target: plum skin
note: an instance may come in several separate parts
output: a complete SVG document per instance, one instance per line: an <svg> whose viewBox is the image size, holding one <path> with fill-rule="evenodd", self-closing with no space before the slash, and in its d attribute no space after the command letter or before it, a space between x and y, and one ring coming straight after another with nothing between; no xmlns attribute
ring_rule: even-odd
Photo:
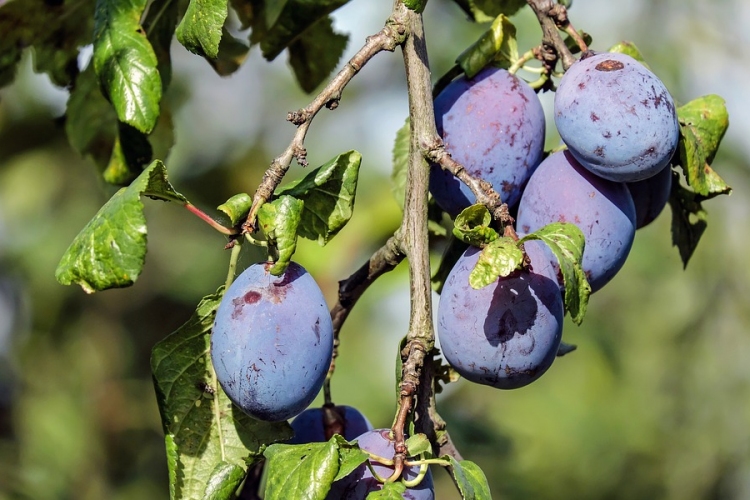
<svg viewBox="0 0 750 500"><path fill-rule="evenodd" d="M469 276L478 259L480 250L471 246L459 259L446 280L438 307L438 335L443 355L451 366L468 380L502 389L513 389L525 386L541 377L554 361L562 335L563 307L559 286L546 255L542 251L541 242L532 241L524 244L533 269L520 271L477 290L469 285Z"/></svg>
<svg viewBox="0 0 750 500"><path fill-rule="evenodd" d="M635 234L635 209L632 197L624 183L611 182L595 175L582 167L568 151L559 151L544 160L529 180L519 205L516 228L519 235L529 234L552 222L567 222L576 224L584 234L585 244L582 266L593 292L600 289L613 278L623 265L631 249Z"/></svg>
<svg viewBox="0 0 750 500"><path fill-rule="evenodd" d="M648 69L630 56L618 53L601 53L580 60L571 66L560 81L554 100L554 120L561 137L579 163L597 175L616 182L635 182L654 176L666 166L677 147L679 136L679 126L674 102L664 84Z"/></svg>
<svg viewBox="0 0 750 500"><path fill-rule="evenodd" d="M326 436L325 425L324 419L325 415L323 408L309 408L298 415L291 423L291 425L295 433L294 437L289 441L289 444L301 444L315 442L324 442L331 438ZM343 418L343 430L342 435L346 440L351 441L355 439L360 435L373 429L368 419L360 412L351 406L343 405L334 407Z"/></svg>
<svg viewBox="0 0 750 500"><path fill-rule="evenodd" d="M626 184L633 199L635 207L635 211L636 229L640 229L648 225L655 220L662 211L668 202L672 185L672 170L669 165L660 172L654 176L644 180Z"/></svg>
<svg viewBox="0 0 750 500"><path fill-rule="evenodd" d="M382 484L373 477L367 465L363 463L347 476L333 483L326 500L363 500L367 497L368 493L382 489ZM390 429L377 429L366 432L356 438L360 448L381 457L391 459L395 453L395 443L390 436ZM433 478L430 469L416 487L407 488L402 497L408 500L434 500ZM381 478L386 479L392 475L395 467L386 465L370 460L370 463L375 471ZM402 479L413 480L419 473L419 466L409 466L404 468Z"/></svg>
<svg viewBox="0 0 750 500"><path fill-rule="evenodd" d="M211 338L211 357L218 381L232 402L249 415L259 420L270 421L286 420L300 413L310 404L322 387L331 361L333 348L333 329L329 312L320 288L302 266L292 262L281 276L272 276L268 270L272 263L257 263L246 269L226 291L217 311Z"/></svg>
<svg viewBox="0 0 750 500"><path fill-rule="evenodd" d="M545 120L542 106L534 91L524 81L502 69L487 67L470 79L462 77L451 82L437 97L434 102L436 125L447 150L455 160L461 163L471 175L480 177L491 183L506 204L513 205L520 199L521 189L533 171L542 159L545 135ZM430 176L430 190L440 207L454 217L462 210L475 202L475 197L468 187L448 172L433 163Z"/></svg>

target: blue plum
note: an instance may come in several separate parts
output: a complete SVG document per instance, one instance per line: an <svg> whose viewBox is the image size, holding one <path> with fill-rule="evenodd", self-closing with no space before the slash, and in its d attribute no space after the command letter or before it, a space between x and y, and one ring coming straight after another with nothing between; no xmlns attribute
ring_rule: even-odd
<svg viewBox="0 0 750 500"><path fill-rule="evenodd" d="M595 175L582 167L568 151L561 151L551 155L542 162L527 184L520 202L516 224L519 235L527 235L552 222L567 222L576 224L584 234L586 243L582 265L593 291L598 290L613 278L625 262L632 245L635 233L635 209L633 200L625 184L609 181Z"/></svg>
<svg viewBox="0 0 750 500"><path fill-rule="evenodd" d="M334 433L341 435L350 442L362 434L373 429L372 425L364 415L353 407L344 405L331 408L327 411L332 412L330 416L332 421L329 426L330 431L326 433L326 408L310 408L304 411L293 420L291 425L295 433L289 444L298 444L328 441ZM340 422L335 421L340 416ZM338 415L333 414L334 410Z"/></svg>
<svg viewBox="0 0 750 500"><path fill-rule="evenodd" d="M470 381L502 389L515 389L535 381L548 369L554 360L561 340L563 319L563 307L560 289L550 262L542 247L543 243L534 241L525 244L532 268L514 273L478 290L472 288L469 283L469 276L478 259L480 250L474 246L467 249L454 266L445 282L438 307L438 336L444 357L457 372Z"/></svg>
<svg viewBox="0 0 750 500"><path fill-rule="evenodd" d="M281 276L273 276L269 271L271 263L257 263L245 270L226 291L217 311L211 338L211 357L218 381L233 403L250 416L264 421L279 421L286 420L300 413L310 404L322 387L332 358L333 342L333 327L323 294L314 280L302 266L292 262Z"/></svg>
<svg viewBox="0 0 750 500"><path fill-rule="evenodd" d="M366 464L362 464L347 476L338 481L333 483L327 497L328 500L364 500L370 492L381 490L383 485L375 479ZM395 443L390 436L390 429L377 429L366 432L356 438L361 449L384 458L391 459L395 453ZM435 499L431 472L428 468L427 473L418 485L407 489L402 497L409 500L431 500ZM371 459L370 463L377 474L385 480L394 473L394 467L378 463ZM412 480L419 475L419 466L409 466L404 468L402 478L406 480Z"/></svg>
<svg viewBox="0 0 750 500"><path fill-rule="evenodd" d="M626 184L634 201L636 217L636 230L649 225L662 212L668 201L671 190L672 182L672 170L670 166L666 166L661 172L651 178L636 182Z"/></svg>
<svg viewBox="0 0 750 500"><path fill-rule="evenodd" d="M678 144L679 128L673 100L663 83L643 65L628 55L617 53L601 53L580 60L571 66L560 81L554 100L554 116L558 131L574 157L585 167L601 177L618 182L634 182L654 176L668 164Z"/></svg>
<svg viewBox="0 0 750 500"><path fill-rule="evenodd" d="M469 173L490 182L509 206L515 204L520 198L522 187L542 159L545 133L545 121L543 109L534 91L524 81L502 69L491 67L482 70L471 79L462 77L452 82L439 94L434 103L438 131L452 157L462 164ZM438 205L454 217L462 210L475 202L475 197L466 186L452 175L433 164L431 170L430 189Z"/></svg>

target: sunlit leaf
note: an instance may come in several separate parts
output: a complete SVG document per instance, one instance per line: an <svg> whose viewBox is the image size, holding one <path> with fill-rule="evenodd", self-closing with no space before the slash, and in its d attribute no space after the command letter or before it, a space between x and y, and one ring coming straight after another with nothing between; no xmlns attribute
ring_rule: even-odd
<svg viewBox="0 0 750 500"><path fill-rule="evenodd" d="M492 221L492 217L487 208L481 204L475 204L463 210L456 218L454 222L453 235L460 240L468 244L475 246L483 246L499 238L499 234L490 225Z"/></svg>
<svg viewBox="0 0 750 500"><path fill-rule="evenodd" d="M176 35L179 42L193 53L213 59L217 58L219 51L219 45L222 38L222 29L228 14L228 0L191 0L188 7L176 30Z"/></svg>
<svg viewBox="0 0 750 500"><path fill-rule="evenodd" d="M519 58L516 37L516 28L505 15L499 15L493 22L490 28L473 44L460 54L456 60L457 64L461 67L468 78L472 78L482 69L490 63L503 68L508 68Z"/></svg>
<svg viewBox="0 0 750 500"><path fill-rule="evenodd" d="M292 196L282 195L272 201L262 205L258 214L259 223L270 244L276 245L278 257L269 271L273 275L278 276L282 274L288 266L296 249L298 229L302 219L305 202Z"/></svg>
<svg viewBox="0 0 750 500"><path fill-rule="evenodd" d="M492 500L490 489L485 475L479 466L472 462L467 460L458 461L449 455L442 458L449 460L451 464L451 470L463 500Z"/></svg>
<svg viewBox="0 0 750 500"><path fill-rule="evenodd" d="M518 247L515 241L507 237L502 237L488 243L481 251L476 264L469 277L469 282L472 288L476 289L480 289L493 283L500 277L506 277L521 266L523 259L523 253Z"/></svg>
<svg viewBox="0 0 750 500"><path fill-rule="evenodd" d="M233 196L228 200L216 208L228 216L232 225L238 224L242 219L246 217L252 205L252 198L246 193L240 193Z"/></svg>

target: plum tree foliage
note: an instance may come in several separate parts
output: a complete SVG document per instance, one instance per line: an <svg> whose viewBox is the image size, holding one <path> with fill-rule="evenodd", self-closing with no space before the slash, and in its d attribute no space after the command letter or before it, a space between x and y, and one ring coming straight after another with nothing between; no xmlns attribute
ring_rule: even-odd
<svg viewBox="0 0 750 500"><path fill-rule="evenodd" d="M711 94L678 106L632 42L590 51L591 37L571 25L568 2L454 0L471 20L488 25L474 45L456 48L456 65L438 79L430 75L422 14L427 0L397 0L384 23L332 77L350 37L334 30L331 14L348 0L80 0L76 1L14 0L0 3L0 85L11 83L25 47L34 48L34 68L70 91L64 126L71 145L96 163L104 181L122 187L79 233L61 259L55 275L61 284L79 284L87 293L134 285L145 263L147 233L143 197L180 204L226 237L230 256L226 285L202 299L192 318L153 347L151 366L165 435L171 499L290 498L434 498L432 474L442 467L451 474L463 499L490 499L489 485L480 467L458 454L433 396L458 373L469 380L504 390L525 386L549 371L554 360L572 347L561 343L563 314L582 322L590 294L605 285L623 265L636 232L671 204L673 241L686 265L707 225L703 202L731 190L711 166L729 121L722 98ZM287 148L274 158L252 196L241 191L220 206L224 222L211 217L172 187L163 160L173 137L165 95L171 83L170 47L173 37L223 76L239 68L254 44L269 62L286 51L292 72L303 91L317 93L308 105L286 115L297 128ZM299 236L325 245L347 225L355 205L361 154L347 150L295 181L282 183L292 162L308 166L305 137L318 111L346 104L344 89L371 58L399 49L403 57L410 113L394 145L394 189L403 205L402 224L358 271L340 281L339 300L330 310L312 276L293 261ZM334 404L330 386L343 323L367 287L406 258L411 278L411 321L399 348L393 427L375 431L356 409ZM524 7L532 9L544 33L537 46L519 48L511 16ZM545 118L536 93L556 91L554 119L567 151L544 151ZM236 278L239 251L244 244L267 248L268 261L252 265ZM431 288L441 290L438 331L444 353L434 346ZM80 68L78 54L84 45L93 45L92 62ZM430 251L446 250L439 268L431 272ZM323 388L324 407L304 410ZM517 223L508 207L520 199ZM236 22L250 36L237 38Z"/></svg>

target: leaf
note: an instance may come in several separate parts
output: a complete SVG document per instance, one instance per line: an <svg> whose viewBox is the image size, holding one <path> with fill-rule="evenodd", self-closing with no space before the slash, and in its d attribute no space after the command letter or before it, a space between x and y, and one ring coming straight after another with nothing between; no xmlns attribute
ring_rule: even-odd
<svg viewBox="0 0 750 500"><path fill-rule="evenodd" d="M499 14L493 22L490 28L473 44L458 56L456 63L461 67L468 78L472 78L482 69L491 63L503 68L508 68L519 59L516 37L516 28L505 15Z"/></svg>
<svg viewBox="0 0 750 500"><path fill-rule="evenodd" d="M246 474L246 470L242 467L236 464L225 462L219 462L209 477L203 497L206 500L231 500L235 498L235 493L242 482Z"/></svg>
<svg viewBox="0 0 750 500"><path fill-rule="evenodd" d="M333 438L327 442L296 445L275 444L268 447L263 454L267 457L268 477L264 500L313 499L324 500L332 483L336 477L339 469L339 460L338 441Z"/></svg>
<svg viewBox="0 0 750 500"><path fill-rule="evenodd" d="M641 52L638 48L633 42L627 41L623 41L614 45L607 50L607 52L614 53L621 53L629 56L638 61L642 64L648 68L648 66Z"/></svg>
<svg viewBox="0 0 750 500"><path fill-rule="evenodd" d="M507 237L502 237L489 243L482 249L475 267L471 272L469 278L470 285L475 289L480 289L496 281L500 277L506 277L521 266L523 259L523 253L517 246L515 241Z"/></svg>
<svg viewBox="0 0 750 500"><path fill-rule="evenodd" d="M171 454L176 454L176 461L168 460L175 469L170 469L170 499L203 500L207 493L219 493L225 488L231 487L239 472L230 466L240 467L244 471L246 467L244 459L266 444L291 438L293 433L286 422L272 423L255 420L234 407L219 385L209 357L211 328L223 293L223 289L203 299L188 322L154 346L151 357L151 365L162 422L167 439L175 444Z"/></svg>
<svg viewBox="0 0 750 500"><path fill-rule="evenodd" d="M404 0L404 5L408 8L418 13L422 13L423 12L427 2L427 0Z"/></svg>
<svg viewBox="0 0 750 500"><path fill-rule="evenodd" d="M403 126L397 131L392 152L393 164L391 176L392 192L402 210L404 205L409 153L410 147L410 121L408 116Z"/></svg>
<svg viewBox="0 0 750 500"><path fill-rule="evenodd" d="M300 87L307 93L313 92L334 70L345 50L349 39L348 35L336 33L333 29L333 20L327 15L314 24L289 45L289 61Z"/></svg>
<svg viewBox="0 0 750 500"><path fill-rule="evenodd" d="M188 202L183 196L173 190L167 179L166 170L162 162L157 160L152 163L129 187L120 189L98 212L76 237L63 256L57 267L55 277L63 285L79 284L87 293L132 285L140 273L145 262L147 231L145 218L143 212L143 205L140 200L141 195L181 203Z"/></svg>
<svg viewBox="0 0 750 500"><path fill-rule="evenodd" d="M491 227L492 217L485 205L475 204L463 210L456 218L454 222L453 235L457 238L465 243L475 246L483 246L499 238L499 234Z"/></svg>
<svg viewBox="0 0 750 500"><path fill-rule="evenodd" d="M179 42L190 52L213 59L217 58L219 51L219 44L222 37L222 29L228 14L228 0L191 0L188 7L176 30L176 35Z"/></svg>
<svg viewBox="0 0 750 500"><path fill-rule="evenodd" d="M705 197L711 197L722 194L728 194L732 189L710 167L722 139L729 125L728 114L724 101L719 95L707 95L692 101L677 109L677 113L680 126L680 133L679 152L680 162L690 186L695 192Z"/></svg>
<svg viewBox="0 0 750 500"><path fill-rule="evenodd" d="M485 475L479 466L468 460L464 460L458 461L451 456L447 455L441 458L451 461L451 471L463 499L466 500L491 500L491 492Z"/></svg>
<svg viewBox="0 0 750 500"><path fill-rule="evenodd" d="M286 270L296 249L297 235L303 214L305 202L292 196L282 195L271 202L263 204L260 209L258 215L259 222L270 243L276 246L278 250L278 258L269 270L272 275L279 276Z"/></svg>
<svg viewBox="0 0 750 500"><path fill-rule="evenodd" d="M157 68L161 78L163 92L167 89L171 80L172 71L171 64L171 45L179 17L185 13L180 11L185 10L183 4L185 0L153 0L143 21L143 27L157 59Z"/></svg>
<svg viewBox="0 0 750 500"><path fill-rule="evenodd" d="M246 217L252 205L252 198L246 193L240 193L233 196L228 200L216 208L228 216L233 226L238 224L243 219Z"/></svg>
<svg viewBox="0 0 750 500"><path fill-rule="evenodd" d="M577 54L581 52L581 49L575 39L568 35L566 35L564 41L566 47L570 50L572 54ZM587 33L582 30L577 30L578 34L582 37L586 45L590 47L592 43L592 39L591 35Z"/></svg>
<svg viewBox="0 0 750 500"><path fill-rule="evenodd" d="M426 435L421 433L410 436L406 441L406 445L409 456L415 456L432 451L432 447L430 442Z"/></svg>
<svg viewBox="0 0 750 500"><path fill-rule="evenodd" d="M145 133L150 133L156 124L159 114L162 91L162 82L157 68L158 60L139 22L146 6L146 0L97 0L94 33L94 44L93 63L104 93L115 109L119 120L128 124Z"/></svg>
<svg viewBox="0 0 750 500"><path fill-rule="evenodd" d="M221 40L219 44L218 53L215 59L207 58L207 60L219 76L228 76L238 70L247 57L249 51L249 47L233 36L223 27Z"/></svg>
<svg viewBox="0 0 750 500"><path fill-rule="evenodd" d="M125 123L117 122L118 133L115 139L110 160L102 175L105 181L114 185L127 185L131 182L142 172L143 168L152 158L152 147L146 135Z"/></svg>
<svg viewBox="0 0 750 500"><path fill-rule="evenodd" d="M494 20L498 15L503 14L510 17L526 4L526 0L453 0L476 22L489 22Z"/></svg>
<svg viewBox="0 0 750 500"><path fill-rule="evenodd" d="M591 289L581 265L581 261L585 244L585 237L579 228L573 224L569 223L556 222L545 226L521 239L520 243L531 240L541 240L549 246L557 259L564 279L564 302L566 310L570 313L572 320L577 324L581 323L585 314Z"/></svg>
<svg viewBox="0 0 750 500"><path fill-rule="evenodd" d="M674 175L669 201L672 211L672 222L671 226L673 246L677 247L685 269L707 227L707 212L702 208L701 198L681 185L677 174Z"/></svg>
<svg viewBox="0 0 750 500"><path fill-rule="evenodd" d="M383 485L382 489L375 491L369 493L366 498L368 500L403 500L406 487L400 480L395 482L387 483Z"/></svg>
<svg viewBox="0 0 750 500"><path fill-rule="evenodd" d="M305 0L288 0L284 5L282 10L275 21L263 35L260 45L263 56L269 61L275 59L284 49L288 47L310 27L340 7L346 4L350 0L319 0L315 1Z"/></svg>
<svg viewBox="0 0 750 500"><path fill-rule="evenodd" d="M300 236L317 241L321 246L326 244L346 225L353 213L361 156L359 152L353 150L337 156L325 164L310 172L304 178L277 191L277 196L288 195L304 201L304 206L298 231Z"/></svg>
<svg viewBox="0 0 750 500"><path fill-rule="evenodd" d="M356 469L369 458L369 454L361 449L355 444L348 443L341 436L335 436L331 439L336 439L338 444L339 460L339 470L333 482L337 481L347 476Z"/></svg>
<svg viewBox="0 0 750 500"><path fill-rule="evenodd" d="M53 2L42 0L18 0L7 3L0 1L0 87L10 84L13 80L24 49L33 46L34 56L34 71L41 73L46 73L54 84L63 87L69 86L78 74L78 56L80 47L91 43L92 37L95 0L69 0L65 2Z"/></svg>

